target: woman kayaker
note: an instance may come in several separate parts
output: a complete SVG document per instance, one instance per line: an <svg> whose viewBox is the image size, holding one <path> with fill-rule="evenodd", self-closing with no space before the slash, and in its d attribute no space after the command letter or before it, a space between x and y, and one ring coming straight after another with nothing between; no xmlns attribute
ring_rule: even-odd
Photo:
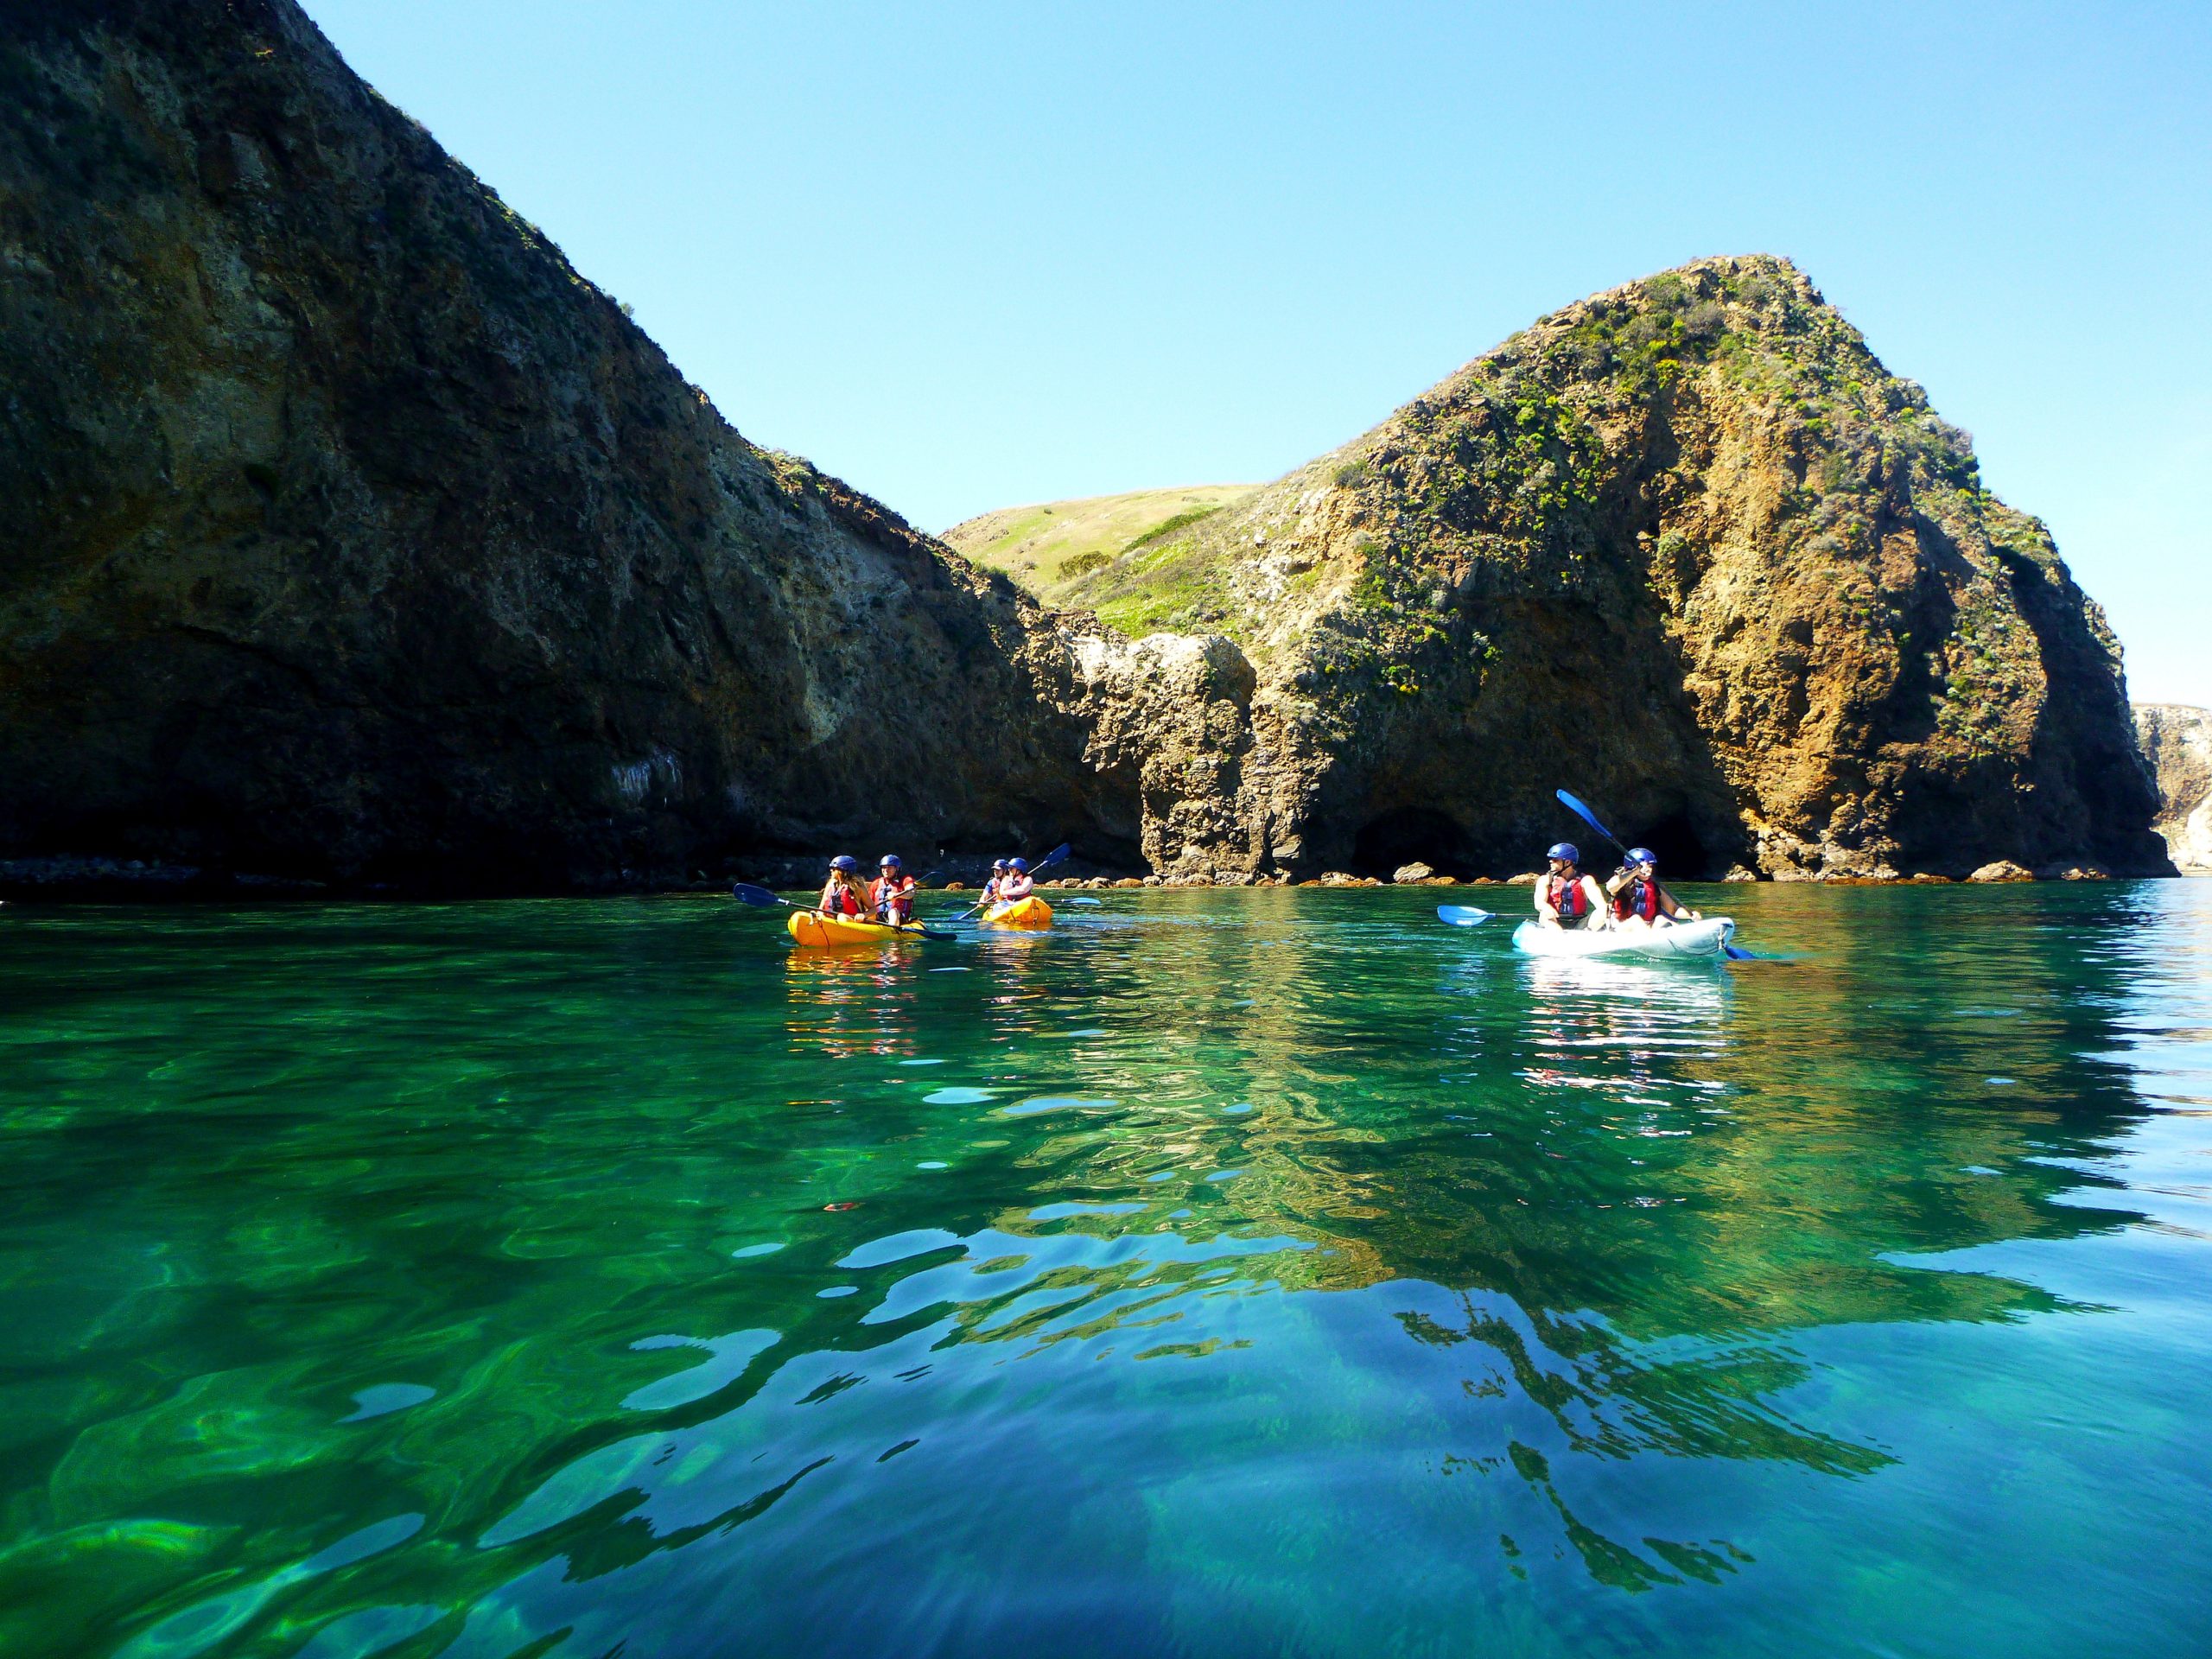
<svg viewBox="0 0 2212 1659"><path fill-rule="evenodd" d="M895 854L886 854L880 861L880 876L869 884L868 893L873 914L877 921L903 925L913 919L916 885L912 878L904 873L901 859Z"/></svg>
<svg viewBox="0 0 2212 1659"><path fill-rule="evenodd" d="M1580 872L1579 849L1572 843L1554 843L1547 852L1548 871L1535 885L1534 901L1540 925L1548 928L1573 930L1603 925L1607 898L1594 878Z"/></svg>
<svg viewBox="0 0 2212 1659"><path fill-rule="evenodd" d="M998 900L1001 887L1008 871L1009 861L1001 857L994 861L993 873L982 889L980 904L987 906Z"/></svg>
<svg viewBox="0 0 2212 1659"><path fill-rule="evenodd" d="M860 918L868 915L871 902L869 891L858 877L859 864L851 855L841 855L830 860L830 873L815 908L822 914Z"/></svg>
<svg viewBox="0 0 2212 1659"><path fill-rule="evenodd" d="M1659 884L1656 875L1657 857L1649 848L1630 848L1622 868L1605 883L1615 926L1653 927L1681 920L1702 920L1700 912L1681 906Z"/></svg>
<svg viewBox="0 0 2212 1659"><path fill-rule="evenodd" d="M1007 872L998 883L997 898L1001 904L1012 904L1029 897L1034 891L1034 881L1027 873L1029 866L1025 859L1016 857L1008 861Z"/></svg>

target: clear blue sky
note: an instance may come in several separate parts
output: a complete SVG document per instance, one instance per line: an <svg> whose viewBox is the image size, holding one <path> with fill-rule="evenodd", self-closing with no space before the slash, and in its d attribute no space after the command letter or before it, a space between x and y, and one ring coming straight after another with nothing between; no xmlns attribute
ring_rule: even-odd
<svg viewBox="0 0 2212 1659"><path fill-rule="evenodd" d="M748 437L805 454L934 531L995 505L1161 485L1271 477L1340 442L1533 317L1587 293L1707 253L1788 254L1976 442L1993 486L2052 524L2064 554L2121 632L2138 698L2212 702L2212 4L1474 5L758 6L677 0L305 0L348 60L614 293Z"/></svg>

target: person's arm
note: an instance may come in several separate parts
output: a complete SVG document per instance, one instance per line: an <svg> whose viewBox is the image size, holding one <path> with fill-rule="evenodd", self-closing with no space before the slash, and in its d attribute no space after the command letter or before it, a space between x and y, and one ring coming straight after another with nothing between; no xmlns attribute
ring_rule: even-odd
<svg viewBox="0 0 2212 1659"><path fill-rule="evenodd" d="M1662 887L1660 897L1662 912L1671 919L1702 920L1700 912L1681 906L1670 893Z"/></svg>
<svg viewBox="0 0 2212 1659"><path fill-rule="evenodd" d="M1611 899L1595 877L1586 874L1580 880L1586 898L1590 901L1592 924L1601 928L1608 925L1612 918Z"/></svg>

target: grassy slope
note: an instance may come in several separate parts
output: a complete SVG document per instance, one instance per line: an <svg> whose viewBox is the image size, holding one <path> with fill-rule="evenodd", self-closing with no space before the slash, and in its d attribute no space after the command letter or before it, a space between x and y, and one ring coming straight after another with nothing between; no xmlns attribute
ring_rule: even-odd
<svg viewBox="0 0 2212 1659"><path fill-rule="evenodd" d="M1174 520L1186 524L1248 498L1257 485L1200 485L1001 509L974 518L944 532L942 539L977 563L1001 569L1046 603L1062 603L1068 589L1085 574L1154 537Z"/></svg>

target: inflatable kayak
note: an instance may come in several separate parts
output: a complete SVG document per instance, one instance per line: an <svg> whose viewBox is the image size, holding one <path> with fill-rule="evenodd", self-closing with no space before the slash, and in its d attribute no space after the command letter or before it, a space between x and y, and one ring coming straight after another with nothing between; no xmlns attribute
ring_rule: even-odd
<svg viewBox="0 0 2212 1659"><path fill-rule="evenodd" d="M824 916L811 911L793 910L787 919L787 930L797 944L812 947L875 944L924 936L922 924L890 925L845 917Z"/></svg>
<svg viewBox="0 0 2212 1659"><path fill-rule="evenodd" d="M1715 918L1663 927L1595 931L1547 929L1530 920L1521 923L1511 938L1516 949L1530 955L1551 957L1712 960L1719 957L1732 936L1735 925L1731 918Z"/></svg>
<svg viewBox="0 0 2212 1659"><path fill-rule="evenodd" d="M1034 895L1010 903L993 905L978 918L981 925L1020 929L1038 930L1050 928L1054 916L1051 906Z"/></svg>

